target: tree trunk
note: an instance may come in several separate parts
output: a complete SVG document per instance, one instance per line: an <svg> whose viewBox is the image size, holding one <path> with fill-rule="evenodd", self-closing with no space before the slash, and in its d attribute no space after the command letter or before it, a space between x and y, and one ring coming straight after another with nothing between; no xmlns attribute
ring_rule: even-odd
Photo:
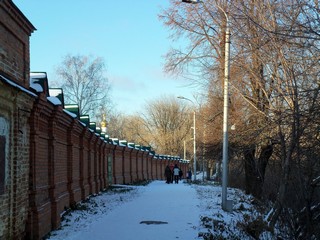
<svg viewBox="0 0 320 240"><path fill-rule="evenodd" d="M272 155L273 149L272 145L270 144L269 144L262 147L260 155L257 160L255 157L256 147L252 147L244 151L245 174L246 189L245 189L247 194L251 194L257 198L261 198L262 196L263 187L265 175L265 173L268 161Z"/></svg>
<svg viewBox="0 0 320 240"><path fill-rule="evenodd" d="M249 148L244 151L244 156L245 174L245 188L246 194L250 194L253 192L253 188L254 184L253 184L255 177L254 168L255 170L255 163L254 158L255 152L255 148Z"/></svg>

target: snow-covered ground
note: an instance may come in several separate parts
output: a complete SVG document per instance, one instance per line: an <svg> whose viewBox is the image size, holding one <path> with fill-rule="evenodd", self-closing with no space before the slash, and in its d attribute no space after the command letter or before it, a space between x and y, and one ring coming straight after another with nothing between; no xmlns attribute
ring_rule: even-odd
<svg viewBox="0 0 320 240"><path fill-rule="evenodd" d="M193 239L210 239L210 233L216 239L254 239L243 229L250 230L246 224L257 218L257 212L251 204L252 198L243 194L239 189L228 189L228 199L233 200L235 204L232 212L226 212L221 209L221 186L210 184L205 185L197 184L189 184L182 182L178 184L167 184L163 181L154 181L144 186L134 186L114 185L109 190L92 197L77 206L77 210L70 211L63 216L61 229L51 232L48 239L53 240L68 240L72 239L83 240L92 239L97 240L101 239L116 240L167 240L180 239L184 240ZM267 232L260 234L259 239L272 239L271 233ZM251 234L255 234L255 228Z"/></svg>

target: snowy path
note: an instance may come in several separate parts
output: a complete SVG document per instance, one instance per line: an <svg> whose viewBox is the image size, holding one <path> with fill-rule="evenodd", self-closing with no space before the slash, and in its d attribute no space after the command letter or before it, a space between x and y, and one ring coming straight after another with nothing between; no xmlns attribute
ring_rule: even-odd
<svg viewBox="0 0 320 240"><path fill-rule="evenodd" d="M197 239L199 220L199 201L197 197L196 190L190 186L181 182L178 184L166 184L162 181L155 181L146 186L140 195L132 201L127 202L91 223L87 227L65 239L89 240L88 239L100 240L104 239L113 240L156 240ZM143 224L142 221L161 221L163 224Z"/></svg>

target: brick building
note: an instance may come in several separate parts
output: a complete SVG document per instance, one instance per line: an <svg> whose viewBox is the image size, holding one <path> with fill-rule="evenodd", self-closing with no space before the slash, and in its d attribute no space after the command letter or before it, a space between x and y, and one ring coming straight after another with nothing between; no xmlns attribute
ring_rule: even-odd
<svg viewBox="0 0 320 240"><path fill-rule="evenodd" d="M29 135L30 131L27 120L33 106L33 103L37 96L33 92L29 91L29 38L35 28L12 2L11 0L1 0L0 3L0 239L19 239L24 235L29 203L28 198L29 158Z"/></svg>

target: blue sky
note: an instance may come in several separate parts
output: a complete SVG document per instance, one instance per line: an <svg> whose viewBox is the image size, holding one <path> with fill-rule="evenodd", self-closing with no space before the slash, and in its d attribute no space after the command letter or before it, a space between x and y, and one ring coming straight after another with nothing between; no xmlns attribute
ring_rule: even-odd
<svg viewBox="0 0 320 240"><path fill-rule="evenodd" d="M43 71L48 73L49 84L55 80L55 69L62 61L64 56L68 54L75 55L90 55L101 57L105 60L107 71L106 75L112 84L112 97L116 105L117 110L129 114L141 112L147 101L160 97L173 94L177 96L181 95L192 99L194 90L182 79L177 79L163 72L163 66L165 61L163 57L174 43L169 38L169 30L165 28L158 18L161 9L169 6L169 0L122 0L118 1L106 0L69 0L65 1L23 0L12 0L37 29L31 36L31 71Z"/></svg>

